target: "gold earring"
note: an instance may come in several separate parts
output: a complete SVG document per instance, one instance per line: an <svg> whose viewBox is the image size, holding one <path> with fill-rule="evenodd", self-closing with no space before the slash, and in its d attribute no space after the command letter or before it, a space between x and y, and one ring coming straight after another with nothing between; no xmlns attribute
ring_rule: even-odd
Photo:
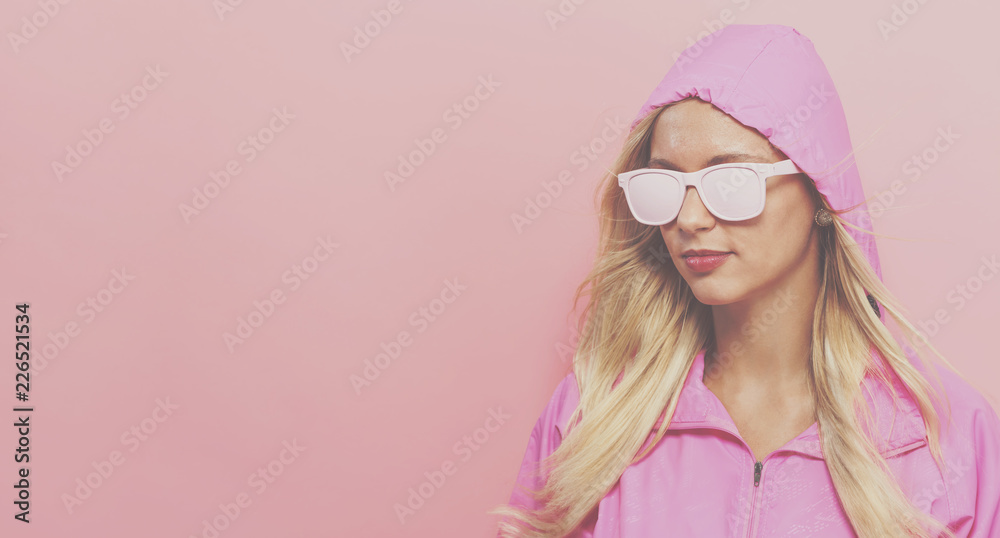
<svg viewBox="0 0 1000 538"><path fill-rule="evenodd" d="M817 225L822 226L828 226L833 223L833 217L829 212L822 208L820 208L816 213L814 219Z"/></svg>

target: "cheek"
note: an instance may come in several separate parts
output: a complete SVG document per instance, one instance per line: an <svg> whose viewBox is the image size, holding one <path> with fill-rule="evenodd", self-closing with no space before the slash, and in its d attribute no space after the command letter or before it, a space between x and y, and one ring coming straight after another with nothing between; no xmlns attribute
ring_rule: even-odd
<svg viewBox="0 0 1000 538"><path fill-rule="evenodd" d="M662 239L667 251L672 256L674 252L677 247L675 241L676 234L666 226L661 226L659 230Z"/></svg>
<svg viewBox="0 0 1000 538"><path fill-rule="evenodd" d="M743 248L741 252L746 263L752 265L752 270L765 274L772 274L784 271L789 267L800 263L808 248L809 230L789 219L782 221L776 221L771 225L754 229L752 233L739 237L737 245Z"/></svg>
<svg viewBox="0 0 1000 538"><path fill-rule="evenodd" d="M762 215L769 225L777 225L786 230L807 228L813 217L813 203L808 193L800 183L787 181L772 191L768 191L764 211Z"/></svg>
<svg viewBox="0 0 1000 538"><path fill-rule="evenodd" d="M797 250L798 246L805 244L808 240L811 229L812 219L809 202L804 193L789 193L789 196L776 196L774 200L768 199L765 210L755 228L754 241L767 245L774 249L776 254L780 251Z"/></svg>

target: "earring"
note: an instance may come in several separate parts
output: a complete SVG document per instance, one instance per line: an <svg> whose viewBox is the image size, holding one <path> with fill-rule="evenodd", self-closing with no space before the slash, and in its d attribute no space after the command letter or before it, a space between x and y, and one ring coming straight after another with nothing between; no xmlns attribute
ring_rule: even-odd
<svg viewBox="0 0 1000 538"><path fill-rule="evenodd" d="M827 226L833 223L833 217L829 212L822 208L820 208L816 213L814 219L817 225L822 226Z"/></svg>

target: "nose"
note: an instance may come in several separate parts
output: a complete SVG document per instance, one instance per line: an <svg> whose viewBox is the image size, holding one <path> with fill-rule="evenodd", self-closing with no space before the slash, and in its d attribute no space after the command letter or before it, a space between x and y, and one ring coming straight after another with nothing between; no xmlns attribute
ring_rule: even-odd
<svg viewBox="0 0 1000 538"><path fill-rule="evenodd" d="M710 229L715 225L716 219L706 207L694 186L688 186L685 193L685 197L675 222L678 228L683 231L688 232Z"/></svg>

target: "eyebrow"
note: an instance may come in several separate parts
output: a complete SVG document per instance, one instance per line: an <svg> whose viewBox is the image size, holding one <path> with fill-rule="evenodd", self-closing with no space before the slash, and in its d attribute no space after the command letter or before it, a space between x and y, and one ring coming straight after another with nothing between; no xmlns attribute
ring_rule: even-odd
<svg viewBox="0 0 1000 538"><path fill-rule="evenodd" d="M736 162L756 162L765 163L770 161L760 156L743 153L727 153L714 156L706 162L703 168L707 168L718 164ZM678 166L666 159L658 158L651 158L646 166L649 168L662 168L675 171L680 171Z"/></svg>

